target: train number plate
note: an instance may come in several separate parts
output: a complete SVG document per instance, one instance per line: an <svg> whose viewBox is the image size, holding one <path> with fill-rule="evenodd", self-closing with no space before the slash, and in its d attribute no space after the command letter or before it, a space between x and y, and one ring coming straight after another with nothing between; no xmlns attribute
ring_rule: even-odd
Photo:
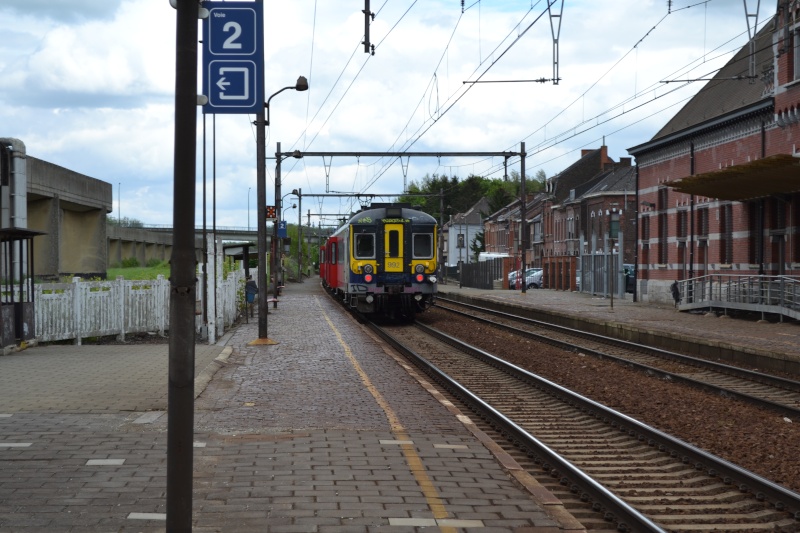
<svg viewBox="0 0 800 533"><path fill-rule="evenodd" d="M387 261L387 269L400 269L402 264L400 261Z"/></svg>

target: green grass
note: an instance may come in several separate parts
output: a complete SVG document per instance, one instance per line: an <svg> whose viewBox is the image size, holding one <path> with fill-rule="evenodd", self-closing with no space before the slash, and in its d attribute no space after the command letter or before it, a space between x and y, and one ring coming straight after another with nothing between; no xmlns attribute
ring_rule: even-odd
<svg viewBox="0 0 800 533"><path fill-rule="evenodd" d="M168 279L170 274L170 267L168 262L164 262L156 266L146 267L109 268L107 271L107 279L113 280L120 276L127 280L145 280L156 279L158 275L162 275Z"/></svg>

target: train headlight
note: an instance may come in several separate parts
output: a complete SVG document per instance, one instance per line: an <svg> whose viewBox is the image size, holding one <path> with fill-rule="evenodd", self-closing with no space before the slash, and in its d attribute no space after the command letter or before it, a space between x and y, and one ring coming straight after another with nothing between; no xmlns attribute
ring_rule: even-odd
<svg viewBox="0 0 800 533"><path fill-rule="evenodd" d="M366 274L364 277L364 281L367 283L371 283L373 280L373 276L370 274Z"/></svg>
<svg viewBox="0 0 800 533"><path fill-rule="evenodd" d="M423 264L417 264L415 267L415 272L419 274L420 274L424 273L425 267Z"/></svg>
<svg viewBox="0 0 800 533"><path fill-rule="evenodd" d="M422 274L416 274L415 279L416 282L418 283L422 283L424 280L424 275Z"/></svg>
<svg viewBox="0 0 800 533"><path fill-rule="evenodd" d="M363 272L366 274L372 274L373 272L373 266L370 264L368 264L363 267Z"/></svg>

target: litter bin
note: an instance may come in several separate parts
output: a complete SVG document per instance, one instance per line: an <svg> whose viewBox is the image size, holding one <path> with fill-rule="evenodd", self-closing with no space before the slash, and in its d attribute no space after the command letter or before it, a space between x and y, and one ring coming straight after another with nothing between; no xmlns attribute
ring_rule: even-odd
<svg viewBox="0 0 800 533"><path fill-rule="evenodd" d="M254 303L256 295L258 292L257 284L252 280L248 280L246 283L245 290L246 300L248 304Z"/></svg>

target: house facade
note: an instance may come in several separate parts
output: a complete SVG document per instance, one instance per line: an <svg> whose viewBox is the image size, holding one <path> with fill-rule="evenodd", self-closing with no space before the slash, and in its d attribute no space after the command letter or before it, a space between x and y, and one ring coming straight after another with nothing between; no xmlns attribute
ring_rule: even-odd
<svg viewBox="0 0 800 533"><path fill-rule="evenodd" d="M450 220L443 225L443 262L448 267L455 267L460 263L469 264L477 261L475 254L472 249L473 243L478 235L484 231L483 219L489 209L487 198L483 198L465 212L451 215Z"/></svg>
<svg viewBox="0 0 800 533"><path fill-rule="evenodd" d="M775 17L733 59L648 142L627 150L636 158L638 173L638 293L643 301L670 301L669 287L673 280L702 280L708 276L800 275L800 152L800 1L780 1Z"/></svg>
<svg viewBox="0 0 800 533"><path fill-rule="evenodd" d="M548 202L543 214L544 233L542 267L545 272L545 287L561 290L587 290L606 294L615 284L610 276L619 277L622 263L632 262L635 255L635 172L628 157L615 162L609 157L604 144L598 149L584 151L580 160L547 182ZM588 284L579 285L579 279L588 279L588 272L598 275Z"/></svg>
<svg viewBox="0 0 800 533"><path fill-rule="evenodd" d="M522 202L518 199L488 217L485 223L487 252L506 253L517 258L518 265L524 256L526 265L544 269L544 287L559 290L575 290L579 288L576 275L584 256L599 256L606 254L620 264L634 261L636 240L635 223L635 170L629 157L616 162L609 157L607 147L604 145L597 149L583 150L580 159L546 182L546 192L527 195L524 210L524 227L522 223ZM522 230L528 235L523 247ZM588 267L594 270L593 264Z"/></svg>

